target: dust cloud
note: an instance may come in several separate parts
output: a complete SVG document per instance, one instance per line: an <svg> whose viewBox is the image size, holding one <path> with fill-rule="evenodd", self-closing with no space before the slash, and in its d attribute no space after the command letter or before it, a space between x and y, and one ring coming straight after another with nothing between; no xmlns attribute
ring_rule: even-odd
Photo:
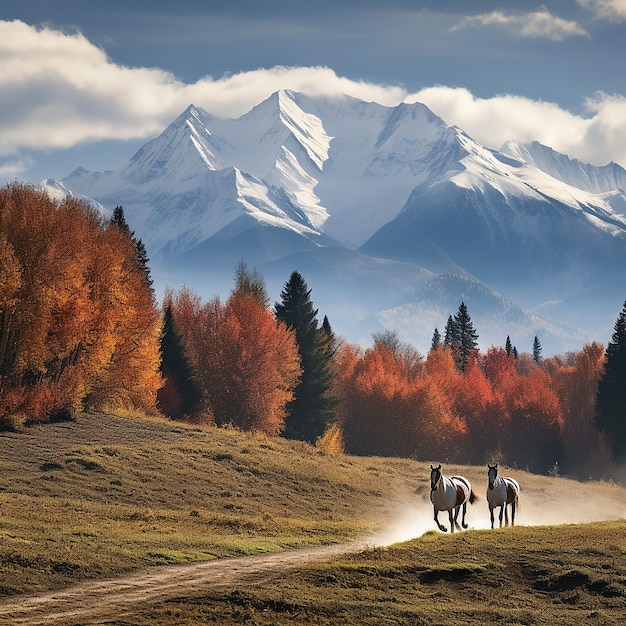
<svg viewBox="0 0 626 626"><path fill-rule="evenodd" d="M582 523L626 519L626 490L618 485L598 482L597 486L567 480L560 491L558 482L553 484L553 492L536 490L526 494L522 486L515 521L515 526L538 526ZM370 540L373 545L386 546L419 537L429 531L439 532L433 518L433 507L429 500L422 498L411 504L402 504L386 530L372 536ZM489 508L484 493L475 504L467 506L466 519L468 530L487 529L491 527ZM448 535L450 532L448 515L445 511L439 513L439 521L446 526ZM494 512L495 528L499 526L499 508ZM509 521L511 515L509 506Z"/></svg>

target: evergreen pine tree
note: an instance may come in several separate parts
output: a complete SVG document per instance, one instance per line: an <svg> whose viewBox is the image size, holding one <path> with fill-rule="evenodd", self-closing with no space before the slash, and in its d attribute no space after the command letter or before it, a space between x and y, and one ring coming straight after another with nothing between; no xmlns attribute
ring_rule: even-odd
<svg viewBox="0 0 626 626"><path fill-rule="evenodd" d="M324 335L327 347L331 355L335 353L337 348L336 342L336 338L329 321L327 316L325 315L323 319L321 327L321 331Z"/></svg>
<svg viewBox="0 0 626 626"><path fill-rule="evenodd" d="M437 327L435 327L432 338L431 343L431 350L435 350L439 348L441 344L441 335Z"/></svg>
<svg viewBox="0 0 626 626"><path fill-rule="evenodd" d="M136 237L134 231L131 231L124 214L123 207L119 205L114 208L110 223L121 229L132 241L136 252L137 263L143 272L145 276L148 285L152 288L153 282L150 273L149 264L149 260L145 246L141 239Z"/></svg>
<svg viewBox="0 0 626 626"><path fill-rule="evenodd" d="M535 335L533 343L533 360L537 363L538 363L541 357L542 347L540 342L538 336Z"/></svg>
<svg viewBox="0 0 626 626"><path fill-rule="evenodd" d="M453 333L455 340L453 347L453 351L457 367L460 371L464 371L470 355L478 350L478 335L474 328L466 305L463 301L460 305L457 313L454 317L452 323L454 329Z"/></svg>
<svg viewBox="0 0 626 626"><path fill-rule="evenodd" d="M295 391L295 399L289 404L283 436L313 443L321 436L332 419L337 400L330 393L332 382L331 360L333 351L329 349L329 335L322 329L318 328L317 315L318 311L313 307L311 292L303 278L298 272L294 270L281 293L281 301L275 303L275 312L277 319L281 320L290 328L294 329L300 356L302 373L300 381Z"/></svg>
<svg viewBox="0 0 626 626"><path fill-rule="evenodd" d="M505 346L505 349L507 356L511 356L513 349L512 342L511 344L510 336L507 335Z"/></svg>
<svg viewBox="0 0 626 626"><path fill-rule="evenodd" d="M604 432L608 443L616 460L623 461L626 457L626 301L616 321L611 342L608 343L605 353L605 362L604 371L598 383L596 407L596 427Z"/></svg>
<svg viewBox="0 0 626 626"><path fill-rule="evenodd" d="M451 314L448 318L444 331L444 345L450 347L454 346L459 340L458 328Z"/></svg>
<svg viewBox="0 0 626 626"><path fill-rule="evenodd" d="M193 377L193 371L187 359L181 338L176 328L172 313L171 306L167 305L163 317L163 329L161 341L161 372L166 384L157 392L157 398L160 410L169 417L179 420L196 413L200 407L201 395Z"/></svg>

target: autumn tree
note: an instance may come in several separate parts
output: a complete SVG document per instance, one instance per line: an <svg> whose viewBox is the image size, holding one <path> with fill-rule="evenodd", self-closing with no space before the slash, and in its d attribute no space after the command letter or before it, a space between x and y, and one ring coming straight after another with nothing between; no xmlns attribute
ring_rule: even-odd
<svg viewBox="0 0 626 626"><path fill-rule="evenodd" d="M256 268L251 270L248 267L245 261L241 260L236 266L235 271L235 286L233 290L233 294L248 296L255 298L265 307L269 307L270 301L266 286L265 281L262 275Z"/></svg>
<svg viewBox="0 0 626 626"><path fill-rule="evenodd" d="M71 196L58 202L32 186L15 183L0 190L0 252L5 260L0 267L0 282L7 285L0 314L0 415L23 414L29 420L45 419L59 412L71 413L87 407L102 408L113 406L109 401L145 411L155 410L156 392L160 385L158 343L160 320L144 275L138 271L135 247L118 228L110 230L97 210ZM129 332L136 313L141 319L141 332L136 336ZM125 363L118 369L122 353L128 355Z"/></svg>
<svg viewBox="0 0 626 626"><path fill-rule="evenodd" d="M505 409L502 394L495 391L477 357L471 355L462 375L458 376L455 382L454 393L454 410L465 423L467 430L466 456L463 461L478 464L482 464L496 460L502 460L502 456L508 445L508 416Z"/></svg>
<svg viewBox="0 0 626 626"><path fill-rule="evenodd" d="M518 369L519 361L512 355L508 355L503 348L490 348L482 361L486 377L491 383L496 401L495 405L502 414L497 419L501 433L503 460L509 463L528 468L532 471L546 472L562 455L563 417L559 399L549 373L538 367L530 357L527 370L522 374Z"/></svg>
<svg viewBox="0 0 626 626"><path fill-rule="evenodd" d="M599 380L597 394L596 417L595 421L596 427L604 433L615 459L621 462L626 456L626 301L616 320L612 337L606 348L604 370Z"/></svg>
<svg viewBox="0 0 626 626"><path fill-rule="evenodd" d="M284 426L287 405L293 399L300 372L299 357L294 332L275 318L274 314L255 297L235 290L224 305L217 297L205 303L187 288L171 296L173 316L179 328L202 392L205 413L210 414L217 425L229 424L246 430L263 432L272 435L280 434Z"/></svg>
<svg viewBox="0 0 626 626"><path fill-rule="evenodd" d="M432 458L433 453L447 456L456 455L459 424L451 413L445 392L432 381L424 377L422 367L415 367L415 357L406 355L404 347L395 342L376 341L374 346L361 354L352 347L344 347L343 362L341 370L344 391L340 408L341 421L345 450L354 454L374 454L424 458Z"/></svg>
<svg viewBox="0 0 626 626"><path fill-rule="evenodd" d="M298 272L294 271L282 290L280 302L276 302L274 308L277 319L283 322L294 331L299 353L302 372L300 381L295 391L295 398L289 403L284 433L286 437L315 443L316 439L323 434L328 424L332 421L336 400L331 394L332 382L332 370L330 362L333 353L328 344L329 336L318 327L317 315L318 310L314 308L310 290L304 279Z"/></svg>
<svg viewBox="0 0 626 626"><path fill-rule="evenodd" d="M597 342L584 345L580 352L568 354L567 363L561 363L560 359L552 358L544 362L544 367L550 371L554 388L559 396L563 414L563 436L564 458L560 465L565 473L569 476L586 479L591 476L600 477L603 469L607 466L607 454L605 441L594 425L598 382L603 370L605 357L603 344Z"/></svg>

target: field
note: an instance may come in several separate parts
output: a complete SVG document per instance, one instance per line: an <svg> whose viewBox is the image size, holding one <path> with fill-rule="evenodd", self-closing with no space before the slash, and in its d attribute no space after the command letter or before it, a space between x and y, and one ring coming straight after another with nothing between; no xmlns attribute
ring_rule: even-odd
<svg viewBox="0 0 626 626"><path fill-rule="evenodd" d="M35 426L0 435L0 624L238 624L626 624L626 491L620 485L536 476L517 469L506 469L523 487L517 527L491 530L485 497L486 467L443 466L445 473L463 472L483 499L468 509L469 531L452 535L436 532L429 500L429 464L409 460L327 455L308 445L221 429L207 429L169 422L99 414L79 416L75 421ZM119 578L124 575L138 592L121 598ZM220 566L222 584L209 582L209 565ZM331 546L331 552L315 552L317 546Z"/></svg>

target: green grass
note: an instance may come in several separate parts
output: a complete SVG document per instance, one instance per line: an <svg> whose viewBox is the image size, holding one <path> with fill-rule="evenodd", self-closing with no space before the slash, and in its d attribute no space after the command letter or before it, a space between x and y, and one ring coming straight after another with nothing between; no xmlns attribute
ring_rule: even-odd
<svg viewBox="0 0 626 626"><path fill-rule="evenodd" d="M107 622L118 624L462 624L626 624L626 525L623 519L626 490L612 483L583 483L507 469L523 486L517 528L486 530L490 519L485 499L486 467L443 466L446 473L462 472L471 479L482 500L467 510L471 531L448 536L436 531L428 499L429 463L372 457L330 456L304 444L221 429L200 428L165 421L103 415L82 415L74 422L40 425L0 435L0 599L63 588L86 580L112 577L151 565L166 565L261 553L387 535L387 542L410 540L303 567L224 592L204 593L140 605Z"/></svg>

